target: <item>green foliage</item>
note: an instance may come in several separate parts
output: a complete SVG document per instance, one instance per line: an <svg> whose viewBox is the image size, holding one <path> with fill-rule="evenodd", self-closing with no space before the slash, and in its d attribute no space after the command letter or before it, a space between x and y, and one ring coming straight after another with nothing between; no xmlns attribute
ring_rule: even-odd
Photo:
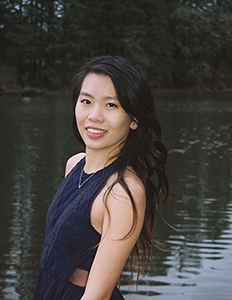
<svg viewBox="0 0 232 300"><path fill-rule="evenodd" d="M193 86L205 86L213 88L231 87L232 53L232 15L224 12L218 7L216 7L211 11L204 10L204 11L183 7L175 12L172 17L173 33L174 38L173 43L174 47L174 61L175 61L173 73L177 84L182 87Z"/></svg>
<svg viewBox="0 0 232 300"><path fill-rule="evenodd" d="M0 8L0 62L11 66L17 69L17 79L20 84L42 85L51 88L57 88L69 84L70 78L80 64L91 56L108 54L115 55L120 55L131 60L141 68L155 87L201 87L220 88L232 86L232 1L228 0L100 0L47 0L7 0L1 1Z"/></svg>
<svg viewBox="0 0 232 300"><path fill-rule="evenodd" d="M167 7L164 1L160 0L154 1L149 0L145 1L140 1L140 5L136 7L131 7L131 12L128 13L134 15L141 21L136 23L126 24L124 38L126 53L127 56L140 66L153 82L157 84L162 82L168 78L172 68L171 47L171 37L169 32L168 15Z"/></svg>

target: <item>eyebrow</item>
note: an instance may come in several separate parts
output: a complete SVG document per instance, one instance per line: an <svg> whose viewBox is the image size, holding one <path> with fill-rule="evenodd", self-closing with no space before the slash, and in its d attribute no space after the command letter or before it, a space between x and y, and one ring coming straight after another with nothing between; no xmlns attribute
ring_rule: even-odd
<svg viewBox="0 0 232 300"><path fill-rule="evenodd" d="M92 98L94 98L92 95L84 91L83 91L79 94L82 96L86 96ZM109 96L111 95L104 97L104 99L115 100L117 100L118 102L118 100L117 96Z"/></svg>
<svg viewBox="0 0 232 300"><path fill-rule="evenodd" d="M86 96L92 98L94 97L88 93L83 91L83 92L80 93L80 95Z"/></svg>

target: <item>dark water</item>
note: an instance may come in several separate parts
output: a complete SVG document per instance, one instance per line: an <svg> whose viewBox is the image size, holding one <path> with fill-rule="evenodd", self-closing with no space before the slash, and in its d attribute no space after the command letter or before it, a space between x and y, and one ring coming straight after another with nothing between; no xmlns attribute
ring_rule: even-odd
<svg viewBox="0 0 232 300"><path fill-rule="evenodd" d="M168 251L164 252L157 250L153 251L155 267L150 263L145 274L140 279L137 294L135 286L130 287L131 300L153 299L162 300L176 299L223 300L232 299L232 136L232 96L224 95L197 95L167 96L157 95L156 107L162 124L165 140L169 150L169 175L172 188L176 194L163 209L164 218L178 230L174 231L161 221L157 225L156 232L158 240L165 243ZM1 155L0 176L1 180L0 193L0 299L17 300L31 299L39 265L39 260L43 243L46 211L63 176L65 163L68 157L81 150L73 137L71 129L71 108L68 98L26 98L8 96L0 98L1 107L0 114L0 129ZM121 288L127 300L129 272L126 266L122 279Z"/></svg>

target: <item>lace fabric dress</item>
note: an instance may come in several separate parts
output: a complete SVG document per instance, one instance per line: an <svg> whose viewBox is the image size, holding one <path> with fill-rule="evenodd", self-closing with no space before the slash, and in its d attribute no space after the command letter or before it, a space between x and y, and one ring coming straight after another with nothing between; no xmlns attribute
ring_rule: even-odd
<svg viewBox="0 0 232 300"><path fill-rule="evenodd" d="M81 188L78 188L80 175L85 163L84 157L63 180L49 208L47 215L47 222L44 247L40 263L40 268L37 279L33 300L76 300L80 299L84 293L85 288L74 284L69 281L76 268L88 271L89 272L97 250L96 245L100 242L101 236L92 226L90 217L92 205L95 199L105 185L108 179L117 169L117 161L98 171L83 184L83 182L90 176L83 172L82 183ZM115 287L112 293L110 300L120 300L124 299L117 287Z"/></svg>

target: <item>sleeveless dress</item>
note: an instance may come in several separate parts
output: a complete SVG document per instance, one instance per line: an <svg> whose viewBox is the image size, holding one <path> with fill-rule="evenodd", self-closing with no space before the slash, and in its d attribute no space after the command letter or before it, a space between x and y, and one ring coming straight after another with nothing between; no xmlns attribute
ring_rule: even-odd
<svg viewBox="0 0 232 300"><path fill-rule="evenodd" d="M100 242L101 236L94 228L91 223L91 211L92 205L95 199L105 185L108 179L117 169L117 160L106 167L98 171L90 178L88 174L83 173L81 181L82 186L78 189L80 175L85 163L85 158L83 158L62 181L54 198L48 210L44 246L40 263L40 267L34 293L34 300L80 300L84 293L85 287L77 286L69 281L76 268L88 271L89 272L97 250L96 245ZM109 300L120 300L124 299L116 285Z"/></svg>

